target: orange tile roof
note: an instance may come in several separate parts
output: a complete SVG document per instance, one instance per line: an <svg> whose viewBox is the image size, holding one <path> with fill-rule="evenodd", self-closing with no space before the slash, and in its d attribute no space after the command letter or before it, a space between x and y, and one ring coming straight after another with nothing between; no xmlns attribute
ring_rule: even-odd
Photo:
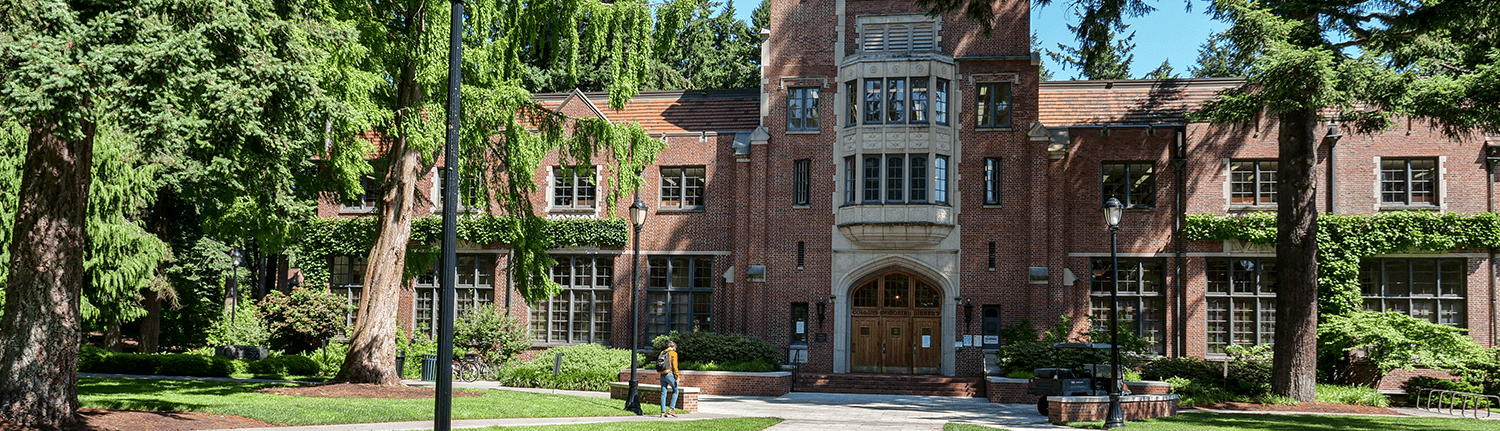
<svg viewBox="0 0 1500 431"><path fill-rule="evenodd" d="M724 90L691 90L642 92L630 101L623 110L615 111L608 106L608 94L600 92L584 94L602 114L616 123L639 122L648 133L751 131L759 126L759 94L757 89L728 89ZM571 93L535 94L536 99L551 107L556 107L568 99Z"/></svg>
<svg viewBox="0 0 1500 431"><path fill-rule="evenodd" d="M1198 79L1156 80L1062 81L1041 82L1039 90L1039 123L1049 127L1084 125L1102 125L1186 123L1185 114L1214 98L1219 91L1238 86L1244 81L1240 78L1202 78Z"/></svg>

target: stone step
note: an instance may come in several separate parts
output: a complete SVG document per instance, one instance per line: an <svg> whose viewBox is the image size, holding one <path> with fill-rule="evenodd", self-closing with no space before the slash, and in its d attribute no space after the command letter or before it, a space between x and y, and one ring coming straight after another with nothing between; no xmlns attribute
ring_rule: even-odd
<svg viewBox="0 0 1500 431"><path fill-rule="evenodd" d="M795 383L792 390L802 392L850 393L909 395L967 397L984 396L983 380L978 378L955 377L923 375L861 374L801 374Z"/></svg>

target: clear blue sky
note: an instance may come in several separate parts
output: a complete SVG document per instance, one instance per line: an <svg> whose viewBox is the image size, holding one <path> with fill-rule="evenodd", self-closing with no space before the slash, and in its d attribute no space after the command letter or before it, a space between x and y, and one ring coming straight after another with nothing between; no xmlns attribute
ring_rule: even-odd
<svg viewBox="0 0 1500 431"><path fill-rule="evenodd" d="M1185 0L1158 0L1149 2L1158 9L1144 18L1127 19L1128 31L1136 31L1131 77L1138 78L1156 68L1165 60L1169 60L1177 74L1188 78L1187 68L1196 62L1198 49L1211 33L1228 28L1226 23L1212 20L1206 13L1207 1L1194 1L1192 12L1185 12ZM1077 18L1067 7L1068 0L1054 0L1052 4L1043 8L1033 8L1031 27L1042 43L1042 48L1055 50L1058 43L1074 45L1073 36L1065 26ZM760 4L760 0L732 0L739 18L749 23L751 11ZM1065 80L1078 75L1076 70L1064 70L1044 54L1043 58L1048 69L1054 72L1054 79Z"/></svg>

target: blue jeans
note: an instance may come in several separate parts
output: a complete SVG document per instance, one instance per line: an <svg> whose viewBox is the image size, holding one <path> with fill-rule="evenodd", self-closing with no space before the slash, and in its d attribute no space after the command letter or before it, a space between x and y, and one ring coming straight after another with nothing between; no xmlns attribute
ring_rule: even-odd
<svg viewBox="0 0 1500 431"><path fill-rule="evenodd" d="M677 404L677 400L680 393L675 375L670 373L660 375L661 391L661 400L660 404L662 413L669 408ZM668 401L668 393L670 389L671 394L670 403Z"/></svg>

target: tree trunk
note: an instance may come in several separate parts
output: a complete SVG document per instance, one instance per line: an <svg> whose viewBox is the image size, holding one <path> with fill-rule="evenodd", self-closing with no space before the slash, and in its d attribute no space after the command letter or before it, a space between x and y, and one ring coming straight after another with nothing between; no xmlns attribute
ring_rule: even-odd
<svg viewBox="0 0 1500 431"><path fill-rule="evenodd" d="M420 153L408 146L406 136L396 136L388 150L384 189L378 210L377 235L373 246L366 260L367 264L356 320L345 361L335 381L392 385L402 384L395 370L395 342L398 295L404 284L404 269L407 246L410 240L416 181L422 167ZM415 61L408 61L398 82L398 104L403 108L415 106L420 95L415 79ZM410 112L398 109L397 122L414 121Z"/></svg>
<svg viewBox="0 0 1500 431"><path fill-rule="evenodd" d="M1317 244L1316 225L1315 178L1317 113L1310 109L1279 114L1279 168L1277 174L1277 289L1272 382L1272 392L1304 402L1315 401L1318 293Z"/></svg>
<svg viewBox="0 0 1500 431"><path fill-rule="evenodd" d="M80 339L80 294L86 275L83 266L87 243L85 230L94 128L92 122L84 125L81 139L71 140L59 135L58 125L49 119L38 119L29 126L28 149L22 170L22 181L12 238L4 315L0 322L0 418L18 425L54 427L76 422L75 412L78 406L76 369Z"/></svg>
<svg viewBox="0 0 1500 431"><path fill-rule="evenodd" d="M121 332L121 325L117 322L112 322L105 330L102 339L103 348L108 351L117 353L123 351L123 344Z"/></svg>
<svg viewBox="0 0 1500 431"><path fill-rule="evenodd" d="M160 325L162 309L161 299L155 290L148 288L142 292L143 296L142 303L147 313L140 322L140 329L139 352L144 353L156 353L159 348Z"/></svg>

